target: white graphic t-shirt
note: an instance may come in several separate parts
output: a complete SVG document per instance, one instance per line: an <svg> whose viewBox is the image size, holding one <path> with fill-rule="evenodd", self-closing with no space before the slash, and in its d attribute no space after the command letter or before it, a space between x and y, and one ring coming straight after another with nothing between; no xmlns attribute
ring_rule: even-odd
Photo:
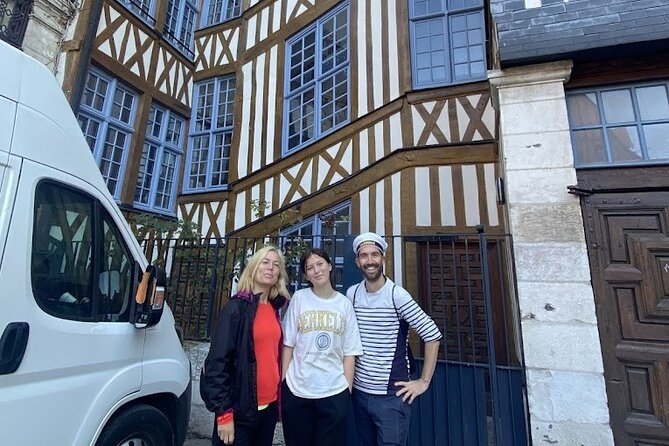
<svg viewBox="0 0 669 446"><path fill-rule="evenodd" d="M350 300L337 291L331 298L319 298L309 287L296 292L291 300L283 321L284 337L284 345L293 348L293 355L287 372L286 381L291 392L298 397L312 399L323 398L338 394L348 387L344 373L343 362L344 356L354 356L361 355L363 351L354 310Z"/></svg>

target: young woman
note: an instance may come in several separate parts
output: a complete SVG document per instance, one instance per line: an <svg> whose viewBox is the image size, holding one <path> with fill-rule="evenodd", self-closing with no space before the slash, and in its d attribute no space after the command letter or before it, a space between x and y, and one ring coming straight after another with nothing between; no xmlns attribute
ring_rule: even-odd
<svg viewBox="0 0 669 446"><path fill-rule="evenodd" d="M332 263L327 253L322 250L314 248L306 251L300 260L300 268L311 287L297 291L291 301L284 319L283 375L285 379L282 388L283 433L287 446L339 446L346 443L347 415L352 409L350 392L354 373L355 356L363 353L357 322L351 302L342 294L334 290L331 283Z"/></svg>
<svg viewBox="0 0 669 446"><path fill-rule="evenodd" d="M251 257L238 282L238 291L221 311L212 338L210 350L203 367L200 386L201 395L208 409L216 414L212 442L213 446L225 445L246 446L271 446L278 417L277 401L280 383L280 354L282 333L278 311L285 304L288 294L286 287L286 271L284 257L276 247L266 245Z"/></svg>

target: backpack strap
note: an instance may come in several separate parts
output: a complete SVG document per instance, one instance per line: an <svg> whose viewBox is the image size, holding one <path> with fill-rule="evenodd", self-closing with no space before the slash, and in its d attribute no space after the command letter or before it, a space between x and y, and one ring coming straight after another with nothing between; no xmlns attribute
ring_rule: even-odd
<svg viewBox="0 0 669 446"><path fill-rule="evenodd" d="M360 285L360 283L359 282L355 289L353 298L352 302L354 309L355 307L355 302Z"/></svg>

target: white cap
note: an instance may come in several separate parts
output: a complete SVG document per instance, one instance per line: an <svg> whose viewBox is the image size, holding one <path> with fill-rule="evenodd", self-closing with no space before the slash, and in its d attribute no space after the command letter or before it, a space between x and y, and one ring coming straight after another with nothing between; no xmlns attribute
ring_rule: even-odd
<svg viewBox="0 0 669 446"><path fill-rule="evenodd" d="M363 247L369 245L373 245L377 247L384 255L388 246L388 245L382 237L375 233L370 232L366 232L357 236L353 242L353 249L357 256L359 250Z"/></svg>

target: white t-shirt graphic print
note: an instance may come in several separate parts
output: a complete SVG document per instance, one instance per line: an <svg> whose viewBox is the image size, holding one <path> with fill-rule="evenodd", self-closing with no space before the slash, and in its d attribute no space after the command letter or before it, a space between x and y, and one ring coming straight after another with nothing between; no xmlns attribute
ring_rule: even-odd
<svg viewBox="0 0 669 446"><path fill-rule="evenodd" d="M291 392L298 397L310 399L323 398L338 394L348 387L343 368L343 357L361 355L363 351L355 315L351 302L343 294L336 292L333 297L324 299L316 296L310 288L296 291L291 300L283 321L284 337L284 345L293 348L293 353L286 377L286 382Z"/></svg>

